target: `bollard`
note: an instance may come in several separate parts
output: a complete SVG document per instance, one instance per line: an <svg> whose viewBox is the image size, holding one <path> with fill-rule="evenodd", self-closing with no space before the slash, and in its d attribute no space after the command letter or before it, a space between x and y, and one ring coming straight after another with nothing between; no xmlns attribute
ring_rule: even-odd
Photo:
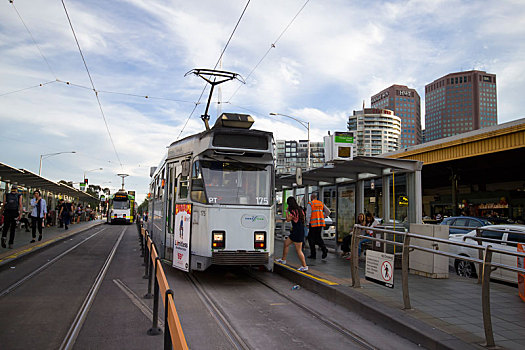
<svg viewBox="0 0 525 350"><path fill-rule="evenodd" d="M358 250L358 246L360 239L356 236L360 235L361 230L354 227L352 235L351 246L351 263L352 287L360 288L359 269L358 262L359 264Z"/></svg>
<svg viewBox="0 0 525 350"><path fill-rule="evenodd" d="M151 253L149 248L148 247L147 241L146 239L145 249L145 253L146 253L144 257L145 269L145 273L143 277L143 279L149 279L149 274L148 272L150 268L151 270Z"/></svg>
<svg viewBox="0 0 525 350"><path fill-rule="evenodd" d="M148 264L148 288L147 293L142 297L145 299L151 299L153 296L151 292L152 281L153 277L153 270L151 262L151 258L147 260L151 263ZM155 275L155 279L156 281L156 277ZM155 273L156 275L156 270Z"/></svg>
<svg viewBox="0 0 525 350"><path fill-rule="evenodd" d="M492 270L492 266L490 265L492 257L491 245L487 245L485 250L483 265L482 288L482 306L484 329L486 341L486 347L490 348L494 348L495 344L492 325L491 319L490 302L490 275Z"/></svg>
<svg viewBox="0 0 525 350"><path fill-rule="evenodd" d="M172 350L172 344L168 318L168 295L172 295L173 298L174 296L174 292L170 289L168 289L165 293L165 297L164 302L165 300L164 326L165 327L164 332L164 350Z"/></svg>
<svg viewBox="0 0 525 350"><path fill-rule="evenodd" d="M158 319L159 297L159 285L156 276L157 276L157 272L158 264L160 263L160 259L158 256L155 260L155 264L154 295L154 304L153 309L152 326L147 332L148 335L158 335L162 333L162 331L158 326Z"/></svg>
<svg viewBox="0 0 525 350"><path fill-rule="evenodd" d="M407 234L403 240L402 255L402 289L403 293L404 309L408 310L412 309L410 300L408 283L409 267L410 240L409 234Z"/></svg>

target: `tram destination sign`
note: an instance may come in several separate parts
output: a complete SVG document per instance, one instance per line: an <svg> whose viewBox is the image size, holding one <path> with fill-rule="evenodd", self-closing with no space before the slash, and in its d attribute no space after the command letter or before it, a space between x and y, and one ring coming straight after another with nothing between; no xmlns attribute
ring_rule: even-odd
<svg viewBox="0 0 525 350"><path fill-rule="evenodd" d="M366 252L366 257L365 278L370 281L390 288L394 288L394 255L386 253L374 251L369 248Z"/></svg>

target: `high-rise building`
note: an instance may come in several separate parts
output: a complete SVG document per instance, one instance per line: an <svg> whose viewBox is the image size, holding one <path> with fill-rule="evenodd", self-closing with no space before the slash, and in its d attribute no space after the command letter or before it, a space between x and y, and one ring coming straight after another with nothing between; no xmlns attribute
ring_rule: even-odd
<svg viewBox="0 0 525 350"><path fill-rule="evenodd" d="M399 143L401 148L412 146L421 143L422 138L421 133L421 104L420 97L416 90L403 85L392 85L371 97L371 108L388 109L393 111L395 115L399 117L401 121L401 135Z"/></svg>
<svg viewBox="0 0 525 350"><path fill-rule="evenodd" d="M296 168L299 167L306 171L308 163L308 140L301 140L297 141L293 140L276 140L276 170L277 174L293 174L296 172ZM311 167L316 168L324 166L324 142L316 142L310 141L310 153Z"/></svg>
<svg viewBox="0 0 525 350"><path fill-rule="evenodd" d="M362 111L354 111L353 115L349 116L348 126L348 130L354 134L354 143L356 146L353 153L358 156L373 156L388 152L394 151L398 149L401 132L401 120L398 116L394 115L393 111L386 109L366 108Z"/></svg>
<svg viewBox="0 0 525 350"><path fill-rule="evenodd" d="M426 142L497 124L497 108L496 75L481 71L474 70L464 72L450 73L425 86L425 116Z"/></svg>

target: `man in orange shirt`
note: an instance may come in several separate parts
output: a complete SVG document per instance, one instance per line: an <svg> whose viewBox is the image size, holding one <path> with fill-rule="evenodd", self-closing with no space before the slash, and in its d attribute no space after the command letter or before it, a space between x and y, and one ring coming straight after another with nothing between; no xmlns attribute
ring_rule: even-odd
<svg viewBox="0 0 525 350"><path fill-rule="evenodd" d="M330 212L326 205L317 199L318 198L316 193L312 193L310 197L311 201L308 203L306 216L306 220L309 227L308 239L310 250L310 254L309 259L316 259L316 244L322 249L322 259L324 260L327 256L328 250L326 247L321 235L322 230L325 225L325 218L329 216Z"/></svg>

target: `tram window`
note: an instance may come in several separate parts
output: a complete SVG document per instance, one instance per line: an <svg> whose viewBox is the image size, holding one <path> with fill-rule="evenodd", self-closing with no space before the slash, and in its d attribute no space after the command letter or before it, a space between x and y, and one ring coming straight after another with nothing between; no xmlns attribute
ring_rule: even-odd
<svg viewBox="0 0 525 350"><path fill-rule="evenodd" d="M200 166L199 161L195 161L192 168L191 191L191 199L196 202L207 203L204 188L204 183Z"/></svg>
<svg viewBox="0 0 525 350"><path fill-rule="evenodd" d="M179 188L180 186L179 195L179 199L187 199L188 195L188 177L186 176L180 176L179 179Z"/></svg>

